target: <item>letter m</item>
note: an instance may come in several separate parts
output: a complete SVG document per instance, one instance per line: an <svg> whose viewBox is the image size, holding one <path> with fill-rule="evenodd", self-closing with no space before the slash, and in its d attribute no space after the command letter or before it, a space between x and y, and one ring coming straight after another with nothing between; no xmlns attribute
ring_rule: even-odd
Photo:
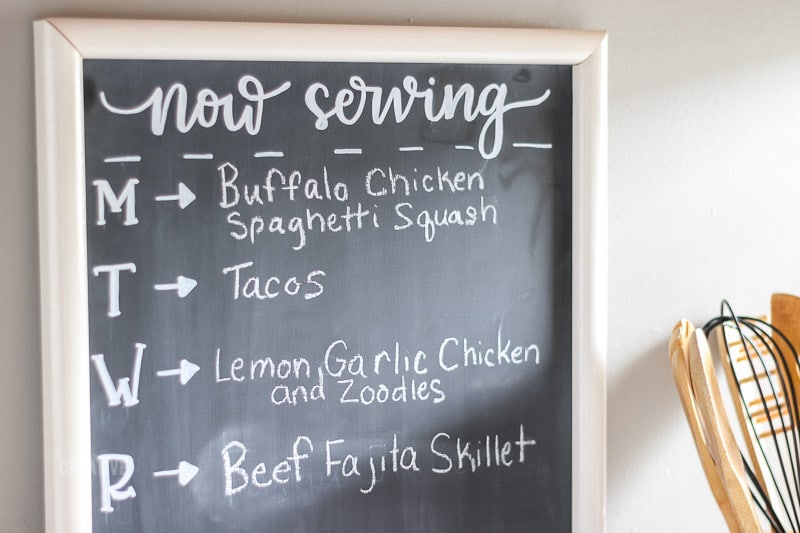
<svg viewBox="0 0 800 533"><path fill-rule="evenodd" d="M103 354L92 355L91 358L97 372L107 398L110 407L118 406L122 404L126 407L134 406L139 403L138 394L141 366L143 354L146 345L141 343L135 343L136 353L133 368L133 373L132 377L120 378L116 387L105 363Z"/></svg>
<svg viewBox="0 0 800 533"><path fill-rule="evenodd" d="M93 181L93 185L96 187L97 203L97 225L102 226L106 224L105 211L107 203L112 213L122 213L124 208L124 225L134 225L138 223L135 211L135 187L140 181L135 178L130 178L125 184L119 195L115 194L107 180L98 179Z"/></svg>

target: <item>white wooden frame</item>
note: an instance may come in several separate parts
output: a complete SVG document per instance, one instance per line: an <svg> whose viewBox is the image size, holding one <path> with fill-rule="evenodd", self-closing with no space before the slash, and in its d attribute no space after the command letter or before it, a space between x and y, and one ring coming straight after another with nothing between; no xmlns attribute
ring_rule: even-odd
<svg viewBox="0 0 800 533"><path fill-rule="evenodd" d="M580 533L605 531L605 469L606 459L605 410L607 303L607 38L605 32L546 30L389 27L68 19L56 18L35 22L43 372L43 396L46 523L48 532L86 532L91 530L91 457L90 448L86 214L83 133L82 60L90 58L288 60L338 61L561 64L573 65L573 191L573 530Z"/></svg>

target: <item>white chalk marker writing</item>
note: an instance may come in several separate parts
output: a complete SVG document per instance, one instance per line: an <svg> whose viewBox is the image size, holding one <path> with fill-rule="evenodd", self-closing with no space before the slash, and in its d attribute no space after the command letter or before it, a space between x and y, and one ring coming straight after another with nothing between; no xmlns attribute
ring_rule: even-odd
<svg viewBox="0 0 800 533"><path fill-rule="evenodd" d="M156 196L155 200L159 202L172 201L177 201L180 209L184 209L196 199L196 195L183 183L179 183L178 188L178 193L173 195L164 195Z"/></svg>
<svg viewBox="0 0 800 533"><path fill-rule="evenodd" d="M123 115L133 115L150 111L150 129L153 134L159 136L164 134L171 108L174 114L174 125L177 131L187 134L196 124L204 128L212 128L220 118L226 129L232 132L244 129L251 135L255 135L261 130L264 102L285 92L291 87L291 83L287 81L270 90L266 90L258 79L251 75L244 75L239 80L237 85L238 95L231 93L219 95L209 88L198 89L192 104L188 89L181 83L175 83L166 89L158 87L143 101L128 108L110 104L104 90L99 92L99 98L103 107L111 113ZM233 116L237 107L241 110L238 117Z"/></svg>
<svg viewBox="0 0 800 533"><path fill-rule="evenodd" d="M143 354L146 345L142 343L135 343L136 350L131 377L120 378L116 387L104 361L104 354L95 354L90 357L98 374L110 407L114 407L122 404L126 407L130 407L139 403L138 394Z"/></svg>
<svg viewBox="0 0 800 533"><path fill-rule="evenodd" d="M136 273L136 265L133 263L122 263L124 264L102 265L94 267L92 271L94 276L98 276L102 273L109 273L108 308L107 315L110 317L117 317L121 315L119 299L119 275L120 271L129 271L132 273Z"/></svg>
<svg viewBox="0 0 800 533"><path fill-rule="evenodd" d="M179 368L159 371L155 374L159 377L164 377L179 376L180 385L184 385L200 370L199 366L185 359L181 359Z"/></svg>
<svg viewBox="0 0 800 533"><path fill-rule="evenodd" d="M359 148L341 148L333 150L335 155L361 155L363 152L363 150Z"/></svg>
<svg viewBox="0 0 800 533"><path fill-rule="evenodd" d="M214 156L213 157L213 153L186 153L181 156L185 160L212 160Z"/></svg>
<svg viewBox="0 0 800 533"><path fill-rule="evenodd" d="M104 163L116 163L137 162L141 162L141 156L137 155L124 155L122 156L112 156L104 158Z"/></svg>
<svg viewBox="0 0 800 533"><path fill-rule="evenodd" d="M247 455L247 449L243 443L234 440L225 445L221 453L223 460L225 483L225 496L229 497L241 492L250 485L260 489L287 484L291 481L293 472L295 482L300 483L302 479L301 470L301 461L309 458L314 449L312 442L307 436L299 436L295 439L292 449L292 454L279 461L270 470L264 462L257 464L252 470L246 469L242 466ZM232 462L231 451L238 452L238 457ZM301 448L306 448L308 452L300 452Z"/></svg>
<svg viewBox="0 0 800 533"><path fill-rule="evenodd" d="M348 85L333 93L325 84L318 82L311 84L305 92L306 107L316 117L315 128L322 131L328 129L330 119L335 118L343 125L351 126L357 123L364 114L374 125L380 125L391 115L396 125L404 122L416 104L424 111L426 119L433 123L454 119L458 115L470 124L481 117L486 119L480 131L477 146L482 156L488 160L498 156L503 144L505 114L513 110L539 106L549 99L551 90L547 89L538 97L527 100L508 102L508 86L504 83L499 84L491 83L480 89L468 83L456 87L451 84L441 85L435 77L428 78L426 87L413 76L406 76L401 85L389 88L377 85L369 85L361 76L351 76Z"/></svg>
<svg viewBox="0 0 800 533"><path fill-rule="evenodd" d="M191 463L184 461L180 461L177 469L171 470L165 470L152 473L154 477L178 477L178 482L182 487L187 485L199 472L199 468Z"/></svg>
<svg viewBox="0 0 800 533"><path fill-rule="evenodd" d="M93 183L96 189L97 199L97 219L96 224L102 226L106 224L105 213L106 202L113 213L120 213L125 210L123 224L127 226L139 223L135 213L135 187L140 181L135 178L130 178L125 184L119 195L115 194L107 180L102 179L94 180Z"/></svg>
<svg viewBox="0 0 800 533"><path fill-rule="evenodd" d="M134 462L131 456L123 454L104 454L97 457L99 465L101 504L100 511L104 513L111 513L115 508L111 505L113 501L122 501L136 497L135 489L131 486L126 486L129 482L134 472ZM111 471L117 472L120 470L116 466L112 469L111 462L122 466L122 474L115 482L111 483Z"/></svg>
<svg viewBox="0 0 800 533"><path fill-rule="evenodd" d="M552 143L528 143L516 142L518 143L513 143L513 147L518 148L523 148L544 149L552 149Z"/></svg>
<svg viewBox="0 0 800 533"><path fill-rule="evenodd" d="M154 285L154 289L158 291L162 291L175 290L180 298L183 298L189 294L197 285L197 281L193 279L182 276L178 276L175 283L161 284Z"/></svg>

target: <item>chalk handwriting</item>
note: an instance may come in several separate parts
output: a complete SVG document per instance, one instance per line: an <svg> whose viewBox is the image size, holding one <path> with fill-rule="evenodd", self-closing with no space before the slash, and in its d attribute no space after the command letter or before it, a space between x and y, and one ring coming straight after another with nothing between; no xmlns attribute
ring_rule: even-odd
<svg viewBox="0 0 800 533"><path fill-rule="evenodd" d="M101 265L95 266L92 270L94 276L96 277L103 273L108 273L108 308L107 315L110 317L119 317L121 314L119 294L120 290L119 284L120 272L125 271L136 273L136 264L132 263L127 263L107 265Z"/></svg>
<svg viewBox="0 0 800 533"><path fill-rule="evenodd" d="M254 261L250 261L227 267L222 270L223 275L233 273L233 299L236 300L242 297L246 299L271 300L283 295L291 297L297 296L302 293L303 299L308 300L316 298L322 294L324 290L322 279L327 275L321 270L315 270L308 273L304 279L293 276L284 280L277 276L268 276L263 278L259 276L250 276L243 281L242 271L248 269L254 265Z"/></svg>
<svg viewBox="0 0 800 533"><path fill-rule="evenodd" d="M480 196L480 206L468 205L463 209L449 208L429 210L425 209L419 210L415 217L413 204L406 202L397 203L394 209L396 217L401 220L393 225L394 231L401 231L415 226L421 228L426 242L430 243L434 240L437 228L456 226L470 227L482 223L497 225L497 209L493 204L486 202L485 198Z"/></svg>
<svg viewBox="0 0 800 533"><path fill-rule="evenodd" d="M430 443L430 452L438 458L431 471L438 474L446 474L453 471L464 471L473 473L481 469L496 467L511 467L515 464L525 463L526 457L526 448L536 445L536 440L526 438L524 425L520 424L518 440L512 441L504 439L498 434L492 435L486 435L485 440L470 441L458 436L454 438L445 432L441 432L434 436Z"/></svg>
<svg viewBox="0 0 800 533"><path fill-rule="evenodd" d="M458 86L449 83L439 87L436 77L428 77L427 84L421 83L413 76L405 76L401 85L388 88L368 84L362 77L355 75L350 77L348 85L333 93L325 83L317 82L310 84L304 94L305 105L315 118L314 127L321 131L328 129L331 118L346 126L356 125L365 114L374 125L383 125L390 117L397 124L403 123L415 107L421 107L425 118L433 124L445 120L462 119L470 124L484 118L477 145L478 150L486 160L498 157L503 145L505 115L512 110L539 106L550 98L550 88L534 98L508 102L508 86L504 83L489 83L480 89L467 82ZM259 79L248 73L238 79L237 93L220 94L209 88L200 88L192 97L184 83L176 82L166 88L157 86L150 95L141 102L127 106L110 102L104 90L99 92L99 99L103 107L111 113L122 115L134 115L150 112L150 131L159 137L164 134L172 111L174 126L180 133L188 133L195 125L211 129L220 119L227 130L233 132L243 129L253 136L261 131L265 102L288 91L292 84L288 80L267 91ZM362 148L338 148L333 152L338 155L361 155ZM421 151L423 146L400 147L400 151ZM201 154L205 159L211 154Z"/></svg>
<svg viewBox="0 0 800 533"><path fill-rule="evenodd" d="M406 173L402 174L389 166L389 169L375 168L366 173L364 184L366 193L371 196L378 197L389 195L410 196L417 193L435 193L439 192L451 194L481 190L485 190L485 180L480 172L449 171L438 166L436 174L430 173L418 174L416 167L413 174Z"/></svg>
<svg viewBox="0 0 800 533"><path fill-rule="evenodd" d="M296 357L292 359L274 359L268 356L250 359L248 372L244 357L235 357L229 362L221 362L224 355L221 348L217 348L215 358L215 383L226 383L230 385L249 381L270 380L273 384L270 394L270 401L277 406L294 406L307 403L326 400L324 375L321 367L316 368L315 378L312 378L311 366L308 360L302 357Z"/></svg>
<svg viewBox="0 0 800 533"><path fill-rule="evenodd" d="M97 457L100 475L100 482L101 504L100 511L104 513L110 513L114 511L111 501L122 501L136 497L136 492L134 487L128 485L133 475L135 467L133 457L126 454L102 454ZM121 467L122 473L117 479L112 482L111 475L113 470L115 474Z"/></svg>
<svg viewBox="0 0 800 533"><path fill-rule="evenodd" d="M480 339L476 342L464 338L448 337L441 342L438 353L438 360L439 366L443 371L449 372L468 367L481 367L492 368L507 365L521 365L527 363L538 365L540 361L539 347L535 344L521 345L512 345L512 341L503 336L502 325L497 330L496 343L483 343Z"/></svg>
<svg viewBox="0 0 800 533"><path fill-rule="evenodd" d="M476 371L487 372L509 370L516 366L540 364L540 352L537 344L513 342L504 332L501 323L494 334L488 339L447 336L425 348L402 346L400 341L394 341L388 346L359 349L341 338L335 339L322 351L310 358L305 356L286 357L229 355L221 347L215 350L215 383L230 386L264 380L272 387L270 397L272 404L278 406L297 406L330 398L343 405L360 406L424 403L440 404L447 399L447 385L453 373Z"/></svg>
<svg viewBox="0 0 800 533"><path fill-rule="evenodd" d="M460 115L467 122L471 123L482 117L486 119L481 130L478 145L479 150L484 159L496 158L502 147L504 131L504 115L514 109L539 106L551 96L549 89L536 98L514 102L506 102L508 91L507 84L491 83L479 90L467 82L456 88L451 84L446 84L439 90L435 90L437 78L429 77L427 87L421 85L414 76L405 76L401 87L393 87L387 91L382 87L367 84L361 76L351 76L349 86L339 89L333 97L328 86L320 82L312 83L305 92L305 104L316 118L315 127L320 131L328 128L330 119L335 117L342 125L351 126L358 122L366 111L373 124L381 126L390 114L398 125L407 119L417 101L422 103L425 118L431 122L454 119L461 109Z"/></svg>
<svg viewBox="0 0 800 533"><path fill-rule="evenodd" d="M349 190L346 183L339 181L332 182L329 178L327 167L323 167L322 176L318 177L303 176L298 170L282 171L277 168L271 168L266 174L263 184L258 183L248 184L239 182L239 172L237 167L229 162L225 162L217 168L220 179L220 207L224 209L235 207L242 201L249 206L277 202L288 201L293 202L298 199L315 200L335 200L342 203L349 199Z"/></svg>
<svg viewBox="0 0 800 533"><path fill-rule="evenodd" d="M90 357L95 367L107 398L108 404L111 408L124 404L125 407L130 407L138 404L139 400L138 395L142 361L145 344L136 342L135 344L136 352L133 365L132 376L119 379L116 387L105 363L104 354L95 354Z"/></svg>
<svg viewBox="0 0 800 533"><path fill-rule="evenodd" d="M291 82L286 81L274 88L267 91L256 77L248 74L241 77L237 83L238 95L246 102L241 104L238 119L235 115L235 99L232 93L220 95L208 88L201 88L195 95L194 102L190 103L188 89L181 83L175 83L165 90L158 86L144 101L129 107L111 105L104 91L99 92L100 103L111 113L122 115L135 115L150 110L150 128L153 135L161 136L165 131L171 109L173 110L175 128L182 133L190 131L196 124L204 128L212 128L220 117L227 130L233 132L244 128L251 136L260 132L262 120L264 102L285 92L291 87Z"/></svg>
<svg viewBox="0 0 800 533"><path fill-rule="evenodd" d="M243 443L234 440L225 445L221 453L223 459L225 483L225 496L232 496L242 491L251 484L257 488L267 488L273 485L284 485L294 478L295 483L302 482L301 468L304 460L308 459L314 448L312 441L306 436L298 436L292 446L292 453L277 463L269 470L264 462L259 463L249 472L242 467L247 455L247 448Z"/></svg>
<svg viewBox="0 0 800 533"><path fill-rule="evenodd" d="M135 178L130 178L125 184L119 195L115 194L108 181L103 179L97 179L92 182L96 189L97 207L97 217L96 224L100 226L106 225L105 208L107 203L112 213L122 213L124 207L124 215L123 224L127 226L138 224L138 220L136 216L135 201L135 187L140 181Z"/></svg>
<svg viewBox="0 0 800 533"><path fill-rule="evenodd" d="M390 477L420 475L429 472L436 475L473 474L483 470L518 468L528 461L537 443L526 431L523 423L509 433L489 432L477 438L451 434L445 431L439 431L429 438L425 447L419 447L402 441L402 436L397 433L386 435L385 440L376 440L368 444L342 438L322 438L316 443L308 436L300 435L294 438L290 453L277 460L247 464L248 448L242 441L230 440L221 451L225 496L231 497L249 489L269 489L292 483L298 485L315 476L305 473L317 471L336 483L348 482L363 495L379 490L380 483Z"/></svg>

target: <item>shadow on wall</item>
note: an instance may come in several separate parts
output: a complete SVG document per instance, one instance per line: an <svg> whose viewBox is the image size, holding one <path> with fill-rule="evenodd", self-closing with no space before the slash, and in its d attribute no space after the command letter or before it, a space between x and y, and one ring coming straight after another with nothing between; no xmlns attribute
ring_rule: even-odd
<svg viewBox="0 0 800 533"><path fill-rule="evenodd" d="M664 434L678 422L684 422L678 396L672 378L668 355L668 339L666 333L662 342L643 353L615 379L609 383L607 395L607 412L614 414L608 418L607 435L607 468L609 473L607 490L609 495L619 494L626 489L627 481L630 477L635 477L640 465L650 460L653 446L661 440ZM687 425L685 438L692 440Z"/></svg>

